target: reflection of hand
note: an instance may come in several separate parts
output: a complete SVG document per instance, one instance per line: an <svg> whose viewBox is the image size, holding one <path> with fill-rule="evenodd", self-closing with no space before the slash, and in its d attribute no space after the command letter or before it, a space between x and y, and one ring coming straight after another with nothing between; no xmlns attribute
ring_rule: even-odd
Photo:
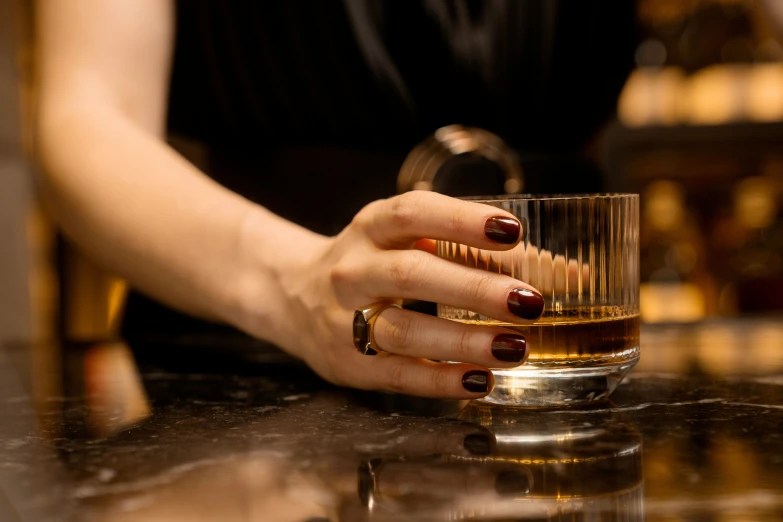
<svg viewBox="0 0 783 522"><path fill-rule="evenodd" d="M452 506L471 497L496 500L500 497L522 498L528 494L533 483L533 474L528 467L515 462L493 461L450 461L447 456L432 455L424 457L408 459L375 459L363 462L359 469L359 496L364 505L386 501L395 501L403 504L412 511L417 507L435 507L440 503L446 506Z"/></svg>
<svg viewBox="0 0 783 522"><path fill-rule="evenodd" d="M489 392L492 378L486 367L518 366L526 354L524 338L497 328L466 325L392 307L381 312L375 325L375 343L388 354L376 357L361 355L352 345L352 323L354 310L375 302L408 299L431 301L473 310L499 320L520 323L537 319L543 311L543 299L531 286L509 276L463 266L432 256L434 244L431 238L456 241L487 250L507 250L519 242L520 224L509 214L494 207L458 200L430 192L413 192L367 205L343 232L321 244L303 266L293 267L280 276L279 287L281 312L274 341L305 360L318 374L335 383L366 389L381 389L428 397L477 398ZM425 359L460 361L467 364L438 364Z"/></svg>
<svg viewBox="0 0 783 522"><path fill-rule="evenodd" d="M92 503L98 515L94 518L110 522L150 522L221 521L226 522L256 520L265 520L285 522L300 522L304 520L333 520L335 499L319 478L307 472L290 469L288 463L275 456L249 457L245 454L242 459L230 459L224 462L204 466L194 465L192 471L179 475L175 473L159 476L160 482L152 494L140 495L131 488L131 492L101 496Z"/></svg>

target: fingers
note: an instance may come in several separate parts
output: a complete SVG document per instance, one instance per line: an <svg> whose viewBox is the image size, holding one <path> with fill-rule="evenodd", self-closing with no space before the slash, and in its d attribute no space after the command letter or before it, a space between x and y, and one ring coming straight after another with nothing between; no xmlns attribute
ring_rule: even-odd
<svg viewBox="0 0 783 522"><path fill-rule="evenodd" d="M493 368L518 366L525 361L529 353L525 337L509 330L486 326L469 325L397 308L387 308L378 316L374 325L374 343L384 351L396 354L437 360L467 362Z"/></svg>
<svg viewBox="0 0 783 522"><path fill-rule="evenodd" d="M487 395L494 386L494 379L491 372L486 368L469 364L459 364L439 363L422 359L391 354L370 357L354 352L355 356L346 359L345 364L351 373L344 379L353 387L370 390L382 390L409 395L430 398L457 399L475 399Z"/></svg>
<svg viewBox="0 0 783 522"><path fill-rule="evenodd" d="M517 337L496 339L500 335L514 334L509 331L495 328L453 324L466 329L449 329L450 321L392 307L383 310L375 320L372 333L374 344L382 350L377 356L362 355L352 344L349 336L339 344L343 347L331 352L325 364L309 362L319 374L335 384L368 390L382 390L419 397L470 400L482 397L490 393L494 386L494 377L487 367L515 367L524 362L528 354L526 343ZM339 329L350 333L350 322L346 313L344 318L345 326ZM483 364L463 363L462 359L479 361ZM425 358L435 358L452 362L433 362ZM506 362L518 358L519 362ZM432 321L439 321L434 327ZM447 339L437 339L442 335Z"/></svg>
<svg viewBox="0 0 783 522"><path fill-rule="evenodd" d="M413 242L423 238L428 238L456 242L488 250L506 250L517 244L522 235L522 227L519 221L511 214L495 207L478 203L459 200L436 193L424 191L414 191L398 196L373 203L360 212L355 221L369 236L380 249L408 248Z"/></svg>
<svg viewBox="0 0 783 522"><path fill-rule="evenodd" d="M405 251L380 251L354 270L346 270L339 275L348 286L362 290L359 300L376 297L414 299L435 302L469 310L503 321L516 323L533 321L540 317L544 308L544 299L534 288L512 277L479 269L462 266L417 250Z"/></svg>

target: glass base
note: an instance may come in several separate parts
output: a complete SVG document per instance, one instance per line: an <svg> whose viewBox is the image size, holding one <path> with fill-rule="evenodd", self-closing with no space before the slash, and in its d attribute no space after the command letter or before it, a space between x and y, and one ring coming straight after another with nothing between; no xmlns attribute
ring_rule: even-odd
<svg viewBox="0 0 783 522"><path fill-rule="evenodd" d="M493 370L495 386L490 395L478 400L489 403L510 406L535 407L548 407L575 406L605 399L613 392L628 372L638 361L639 356L616 363L587 367L562 367L524 366L509 370Z"/></svg>

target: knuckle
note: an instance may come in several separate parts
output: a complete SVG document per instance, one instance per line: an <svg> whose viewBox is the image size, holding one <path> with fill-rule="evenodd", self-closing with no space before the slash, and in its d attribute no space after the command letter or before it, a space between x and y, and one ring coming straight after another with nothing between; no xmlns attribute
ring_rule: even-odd
<svg viewBox="0 0 783 522"><path fill-rule="evenodd" d="M469 359L473 351L473 332L466 328L461 331L457 336L454 343L455 358L460 361L465 361Z"/></svg>
<svg viewBox="0 0 783 522"><path fill-rule="evenodd" d="M329 272L330 281L334 284L343 284L349 282L353 279L353 271L347 266L343 263L338 263L331 268Z"/></svg>
<svg viewBox="0 0 783 522"><path fill-rule="evenodd" d="M449 213L448 224L450 230L457 235L461 235L465 233L468 228L467 224L468 218L463 208L459 207Z"/></svg>
<svg viewBox="0 0 783 522"><path fill-rule="evenodd" d="M492 289L493 278L490 273L481 273L471 276L464 288L467 296L472 302L484 301L488 298Z"/></svg>
<svg viewBox="0 0 783 522"><path fill-rule="evenodd" d="M333 287L345 289L360 284L364 276L362 266L354 262L344 261L339 261L329 269L329 280Z"/></svg>
<svg viewBox="0 0 783 522"><path fill-rule="evenodd" d="M436 396L448 396L450 388L450 373L445 369L439 369L441 368L431 371L430 380L430 387Z"/></svg>
<svg viewBox="0 0 783 522"><path fill-rule="evenodd" d="M392 225L397 228L404 229L409 228L417 219L420 196L414 193L410 192L391 198L390 202L389 215Z"/></svg>
<svg viewBox="0 0 783 522"><path fill-rule="evenodd" d="M388 344L388 348L400 351L409 348L413 340L415 327L413 318L408 313L401 314L393 320L388 320L384 322L383 334L384 342Z"/></svg>
<svg viewBox="0 0 783 522"><path fill-rule="evenodd" d="M388 273L391 280L396 287L405 290L414 288L421 282L421 274L427 261L421 256L415 254L417 253L412 251L407 253L407 255L401 256L391 262Z"/></svg>
<svg viewBox="0 0 783 522"><path fill-rule="evenodd" d="M373 201L362 208L354 217L351 224L360 228L367 228L373 221L378 212L381 201Z"/></svg>
<svg viewBox="0 0 783 522"><path fill-rule="evenodd" d="M408 376L402 365L397 364L389 367L387 371L386 380L387 384L386 386L387 390L396 393L406 393L408 382Z"/></svg>

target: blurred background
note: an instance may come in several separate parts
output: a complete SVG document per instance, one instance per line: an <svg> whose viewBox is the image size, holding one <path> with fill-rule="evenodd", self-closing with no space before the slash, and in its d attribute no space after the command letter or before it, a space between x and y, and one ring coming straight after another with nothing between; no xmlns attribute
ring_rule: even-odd
<svg viewBox="0 0 783 522"><path fill-rule="evenodd" d="M638 2L643 35L635 55L637 68L628 79L618 104L618 120L607 136L604 161L613 188L642 194L642 316L647 322L692 321L711 316L768 313L783 310L783 232L780 209L783 181L783 50L780 43L781 28L774 25L770 9L783 10L783 2L763 2L751 0L647 0Z"/></svg>
<svg viewBox="0 0 783 522"><path fill-rule="evenodd" d="M637 0L642 35L635 55L636 68L628 79L618 103L617 117L605 130L599 152L606 175L608 190L640 192L642 201L642 317L647 323L692 322L705 318L772 314L783 310L783 152L783 28L775 26L769 9L783 9L783 3L754 0ZM30 150L28 115L34 101L29 3L19 0L0 0L0 342L53 339L63 334L74 338L103 336L112 329L123 304L123 282L104 274L59 241L35 198L26 152Z"/></svg>
<svg viewBox="0 0 783 522"><path fill-rule="evenodd" d="M783 308L783 27L776 27L768 9L783 8L783 0L637 0L641 31L634 69L619 99L616 118L607 125L598 150L609 191L639 192L641 196L641 309L644 322L658 325L642 331L645 348L654 348L655 357L643 356L638 369L659 375L694 374L713 376L762 375L783 373L783 322L777 319ZM72 394L85 397L93 437L108 437L151 415L152 407L128 347L120 344L92 347L81 353L59 354L53 339L104 339L115 330L126 290L122 281L102 272L60 240L35 196L29 153L31 149L29 116L34 104L32 30L28 0L0 0L0 345L32 344L32 384L38 422L52 441L62 434L57 427L63 405L46 397ZM779 466L771 465L742 423L721 422L719 426L694 424L694 437L681 437L676 445L647 444L645 488L649 499L666 499L681 487L681 480L691 480L690 487L704 496L754 491L775 483ZM731 477L724 492L690 479L699 474ZM770 316L740 328L729 327L722 318ZM780 392L779 385L756 401L774 403ZM689 390L671 388L670 400L680 400ZM671 474L682 467L693 472L679 478ZM12 380L3 374L0 363L0 386ZM684 330L668 324L697 323ZM236 392L221 381L216 389ZM676 421L685 427L693 420L684 417Z"/></svg>

